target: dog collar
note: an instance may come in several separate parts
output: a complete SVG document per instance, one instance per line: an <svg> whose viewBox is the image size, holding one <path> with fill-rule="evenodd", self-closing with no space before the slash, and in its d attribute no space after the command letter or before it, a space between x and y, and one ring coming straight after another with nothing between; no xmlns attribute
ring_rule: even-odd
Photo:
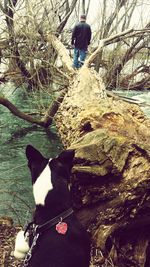
<svg viewBox="0 0 150 267"><path fill-rule="evenodd" d="M37 234L39 234L45 231L46 230L47 230L53 226L59 223L60 222L61 222L66 218L68 217L74 212L72 208L69 208L69 209L63 212L57 216L43 224L42 225L38 225L33 222L30 222L27 226L25 230L24 236L27 232L32 233L34 237Z"/></svg>
<svg viewBox="0 0 150 267"><path fill-rule="evenodd" d="M36 233L41 233L46 230L50 228L56 224L58 224L58 223L63 221L64 219L68 217L73 213L73 209L71 208L69 208L69 209L60 214L52 219L41 225L37 225L36 229Z"/></svg>
<svg viewBox="0 0 150 267"><path fill-rule="evenodd" d="M65 234L67 230L67 228L65 228L65 224L67 227L67 224L62 222L65 218L69 217L73 212L73 210L74 209L70 208L69 209L60 214L52 219L41 225L37 225L33 223L35 222L30 222L26 228L24 234L25 237L28 231L29 232L28 234L32 233L33 237L33 240L30 248L24 260L23 267L28 267L29 262L32 256L33 251L36 245L39 235L46 230L47 230L56 224L56 230L58 233Z"/></svg>

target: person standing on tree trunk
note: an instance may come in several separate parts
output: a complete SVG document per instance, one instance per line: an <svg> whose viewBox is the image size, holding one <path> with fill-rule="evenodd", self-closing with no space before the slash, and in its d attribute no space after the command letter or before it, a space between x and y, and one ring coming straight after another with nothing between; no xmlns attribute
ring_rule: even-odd
<svg viewBox="0 0 150 267"><path fill-rule="evenodd" d="M91 29L90 25L86 23L86 15L84 14L80 16L80 22L75 26L73 30L72 35L71 43L74 48L73 65L74 68L79 68L82 66L87 54L87 50L89 43L90 45L91 35Z"/></svg>

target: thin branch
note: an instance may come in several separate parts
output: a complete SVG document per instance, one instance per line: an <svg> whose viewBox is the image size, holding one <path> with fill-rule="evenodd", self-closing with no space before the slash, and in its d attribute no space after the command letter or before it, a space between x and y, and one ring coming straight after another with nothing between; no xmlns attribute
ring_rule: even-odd
<svg viewBox="0 0 150 267"><path fill-rule="evenodd" d="M63 91L57 99L53 101L52 105L49 108L46 113L44 117L43 122L45 122L45 127L48 127L50 124L51 126L52 120L58 109L63 100L66 93L66 90L63 90Z"/></svg>
<svg viewBox="0 0 150 267"><path fill-rule="evenodd" d="M67 50L60 40L55 36L51 34L48 34L46 37L47 40L53 47L58 54L62 61L62 63L69 75L70 74L74 74L75 72L72 66L72 62Z"/></svg>
<svg viewBox="0 0 150 267"><path fill-rule="evenodd" d="M41 119L34 118L28 114L25 113L21 111L6 98L0 96L0 104L1 104L10 110L11 113L16 116L22 119L31 123L36 124L43 127L47 128L52 124L53 118L57 111L59 107L59 106L63 100L64 96L65 96L66 90L63 90L60 95L56 98L47 110L47 111L44 116L44 118L40 120Z"/></svg>
<svg viewBox="0 0 150 267"><path fill-rule="evenodd" d="M62 20L59 26L58 25L56 32L56 36L57 36L61 33L67 22L74 9L77 2L77 0L73 0L70 6L70 8L69 12L68 12L63 20L63 22Z"/></svg>
<svg viewBox="0 0 150 267"><path fill-rule="evenodd" d="M87 6L86 11L85 15L86 14L87 17L89 11L91 0L89 0Z"/></svg>
<svg viewBox="0 0 150 267"><path fill-rule="evenodd" d="M8 99L1 96L0 97L0 104L1 104L6 107L11 111L11 113L18 117L31 123L34 123L43 127L45 127L45 122L42 121L38 119L34 118L31 116L27 114L26 114L18 109L16 106L11 103Z"/></svg>
<svg viewBox="0 0 150 267"><path fill-rule="evenodd" d="M141 37L142 39L144 34L149 34L150 30L149 28L144 29L135 31L134 29L129 29L122 32L109 37L110 38L103 39L101 40L99 45L97 49L91 54L89 58L85 61L84 66L88 67L93 61L99 53L100 53L104 46L106 46L110 44L118 42L124 39L125 38L131 38L135 36L139 36L139 37L141 41ZM137 41L136 42L137 44Z"/></svg>
<svg viewBox="0 0 150 267"><path fill-rule="evenodd" d="M108 38L104 39L101 40L99 45L97 49L93 52L89 58L85 61L84 66L88 67L93 61L100 52L104 46L108 45L114 42L117 42L121 40L121 38L134 31L133 29L129 29L125 31L114 35Z"/></svg>
<svg viewBox="0 0 150 267"><path fill-rule="evenodd" d="M103 34L103 38L107 38L105 37L108 36L111 26L116 18L117 18L119 12L122 7L123 6L124 6L127 1L128 0L125 0L121 1L123 0L119 1L119 4L117 0L116 3L115 9L109 18L105 26L104 32Z"/></svg>
<svg viewBox="0 0 150 267"><path fill-rule="evenodd" d="M85 0L82 0L81 3L81 10L84 15L85 13Z"/></svg>

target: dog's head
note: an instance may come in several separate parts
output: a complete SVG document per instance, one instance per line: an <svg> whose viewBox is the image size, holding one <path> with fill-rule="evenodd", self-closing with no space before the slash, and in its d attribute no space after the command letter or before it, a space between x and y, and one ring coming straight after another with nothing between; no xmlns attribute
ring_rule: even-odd
<svg viewBox="0 0 150 267"><path fill-rule="evenodd" d="M49 191L56 190L60 187L65 186L68 181L69 183L70 174L72 166L73 166L74 150L68 150L64 151L57 157L52 159L48 159L43 156L39 151L29 144L26 148L26 156L28 160L28 166L31 172L32 181L33 189L33 193L36 205L45 205L45 200L49 192Z"/></svg>

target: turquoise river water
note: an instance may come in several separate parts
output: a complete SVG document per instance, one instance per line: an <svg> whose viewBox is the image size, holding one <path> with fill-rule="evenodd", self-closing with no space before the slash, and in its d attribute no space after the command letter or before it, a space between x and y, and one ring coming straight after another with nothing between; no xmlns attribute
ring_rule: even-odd
<svg viewBox="0 0 150 267"><path fill-rule="evenodd" d="M55 125L46 130L41 127L31 124L12 115L8 109L3 106L0 106L0 180L0 216L11 216L15 222L24 224L29 218L33 208L33 200L31 183L30 174L27 165L27 161L25 155L25 151L26 145L31 144L41 151L46 157L52 157L57 155L62 150L62 146L55 130ZM40 93L36 94L36 98L34 95L27 95L24 90L17 89L16 91L12 84L7 84L7 87L1 86L0 89L0 94L2 94L6 97L21 110L25 112L36 112L36 103L40 104L44 108L47 102L48 104L51 100L47 93L43 102L44 93L42 93L42 99Z"/></svg>

